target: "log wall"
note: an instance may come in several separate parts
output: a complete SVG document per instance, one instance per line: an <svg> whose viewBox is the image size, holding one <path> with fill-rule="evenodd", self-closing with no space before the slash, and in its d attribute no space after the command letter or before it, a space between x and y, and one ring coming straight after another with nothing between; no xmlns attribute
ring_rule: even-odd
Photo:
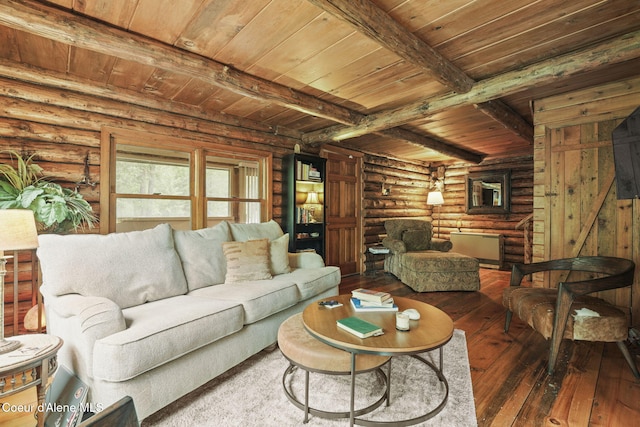
<svg viewBox="0 0 640 427"><path fill-rule="evenodd" d="M367 248L380 243L385 233L384 220L394 218L418 218L432 220L435 230L440 216L440 237L447 239L452 231L480 232L502 234L505 238L505 268L510 268L510 263L524 262L524 231L515 226L533 211L533 156L528 156L486 160L477 165L459 163L444 167L444 188L443 197L446 203L438 209L434 209L426 204L427 195L432 182L431 178L442 174L442 168L425 164L406 162L372 156L364 156L364 181L365 195L364 218L364 240ZM511 213L501 215L467 214L465 206L465 184L466 174L470 172L494 170L492 169L511 169ZM368 273L373 274L383 270L384 256L367 253L365 265ZM388 195L383 195L383 189L388 190Z"/></svg>
<svg viewBox="0 0 640 427"><path fill-rule="evenodd" d="M10 149L28 153L36 153L35 162L44 168L45 176L71 188L84 178L86 158L89 166L88 181L97 182L95 186L80 186L80 192L93 206L95 212L99 212L100 186L100 151L101 129L107 126L228 145L272 151L273 155L273 218L280 223L283 215L282 157L293 150L297 135L257 123L213 113L195 112L188 118L184 107L174 106L181 114L165 111L173 106L129 96L121 101L66 91L14 80L0 78L0 150ZM432 219L431 207L426 205L426 198L434 167L422 162L408 162L367 154L364 160L364 242L366 248L379 242L384 231L384 221L389 218L408 217ZM507 234L508 261L520 260L522 251L518 237L511 225L529 210L526 205L529 196L526 187L531 172L526 159L517 159L509 163L514 170L513 201L519 212L501 221L482 215L467 216L463 213L464 174L471 168L467 165L454 165L445 171L445 204L442 208L441 234L446 238L451 230L455 229L457 220L462 218L464 230L495 231L492 227L497 224L500 232ZM29 255L21 255L18 314L20 324L25 313L33 305ZM5 320L7 336L13 335L13 312L12 267L10 264L5 289ZM382 271L383 256L374 257L365 252L367 272ZM476 167L505 166L496 161L484 163ZM7 153L0 153L0 163L8 160ZM389 192L383 197L383 188Z"/></svg>
<svg viewBox="0 0 640 427"><path fill-rule="evenodd" d="M164 107L142 99L130 99L125 103L103 98L43 87L23 82L0 78L0 163L7 163L9 159L6 149L30 154L35 153L34 162L44 169L44 176L68 188L74 188L84 177L85 159L88 159L89 171L88 181L97 182L95 186L80 186L79 191L93 207L95 212L99 214L100 186L100 151L101 129L106 126L221 144L271 151L273 155L273 218L280 223L282 218L282 159L284 155L293 151L294 144L300 141L293 135L283 134L282 130L240 119L235 119L220 115L194 112L194 117L167 112L154 107ZM32 305L31 263L29 254L20 253L19 274L18 333L24 333L22 322L25 314ZM13 265L8 263L5 287L5 326L6 336L14 336ZM99 233L98 228L84 232Z"/></svg>
<svg viewBox="0 0 640 427"><path fill-rule="evenodd" d="M533 156L521 156L498 159L488 159L477 165L460 164L447 167L445 174L445 183L443 195L445 203L441 208L440 233L442 237L448 239L451 232L456 231L500 234L504 236L504 254L505 268L509 268L512 263L524 263L525 243L524 230L515 227L533 211ZM466 214L466 208L465 182L467 173L473 172L497 170L498 169L510 169L511 175L510 214ZM437 224L438 212L436 208L435 218Z"/></svg>

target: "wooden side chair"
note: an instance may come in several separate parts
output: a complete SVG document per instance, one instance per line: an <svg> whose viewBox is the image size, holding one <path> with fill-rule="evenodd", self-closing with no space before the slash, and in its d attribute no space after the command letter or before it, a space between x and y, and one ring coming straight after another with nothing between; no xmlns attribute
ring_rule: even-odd
<svg viewBox="0 0 640 427"><path fill-rule="evenodd" d="M515 264L512 269L510 285L503 293L503 304L507 309L504 332L508 332L513 313L547 339L551 338L547 373L553 373L562 339L610 342L616 342L636 378L640 379L638 369L625 343L628 336L629 322L627 314L613 305L599 298L586 295L595 292L625 287L633 284L635 265L631 260L613 257L591 256L546 261L529 264ZM543 271L558 271L561 278L556 289L520 286L525 275ZM562 272L587 271L592 278L569 282L564 281Z"/></svg>

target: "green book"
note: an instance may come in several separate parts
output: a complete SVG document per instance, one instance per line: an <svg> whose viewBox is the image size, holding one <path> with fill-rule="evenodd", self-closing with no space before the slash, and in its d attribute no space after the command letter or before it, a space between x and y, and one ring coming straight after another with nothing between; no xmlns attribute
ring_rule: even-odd
<svg viewBox="0 0 640 427"><path fill-rule="evenodd" d="M356 317L350 317L337 320L337 326L361 338L366 338L371 336L384 334L382 328L376 325Z"/></svg>

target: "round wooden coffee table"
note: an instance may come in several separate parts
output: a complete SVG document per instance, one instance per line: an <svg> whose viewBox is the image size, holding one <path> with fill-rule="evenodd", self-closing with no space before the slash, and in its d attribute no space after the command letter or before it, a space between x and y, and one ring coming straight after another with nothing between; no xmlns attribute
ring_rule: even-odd
<svg viewBox="0 0 640 427"><path fill-rule="evenodd" d="M340 307L329 309L317 303L311 304L304 309L302 318L305 327L310 334L324 343L351 353L351 404L350 425L378 426L383 425L405 426L417 424L435 416L445 407L448 398L449 388L447 381L442 372L443 363L442 348L452 337L454 328L452 319L440 309L422 302L402 297L393 297L400 312L412 307L421 314L420 320L410 320L410 331L406 332L395 330L395 312L356 312L350 304L350 295L342 295L325 300L336 300L344 305ZM355 362L358 354L371 354L389 356L410 355L428 366L434 371L445 387L444 398L434 409L427 413L411 419L389 422L356 419L354 415L355 381ZM337 320L351 316L355 316L379 326L383 329L385 334L362 339L337 327ZM440 349L439 367L417 354Z"/></svg>

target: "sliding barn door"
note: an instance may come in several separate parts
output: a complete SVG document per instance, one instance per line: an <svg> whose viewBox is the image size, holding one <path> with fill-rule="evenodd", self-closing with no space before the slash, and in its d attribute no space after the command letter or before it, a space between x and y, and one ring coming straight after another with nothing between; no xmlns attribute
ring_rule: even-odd
<svg viewBox="0 0 640 427"><path fill-rule="evenodd" d="M361 169L362 159L361 154L342 151L322 149L321 156L327 158L325 199L326 213L326 235L325 264L339 266L343 275L357 274L362 271L362 198Z"/></svg>

